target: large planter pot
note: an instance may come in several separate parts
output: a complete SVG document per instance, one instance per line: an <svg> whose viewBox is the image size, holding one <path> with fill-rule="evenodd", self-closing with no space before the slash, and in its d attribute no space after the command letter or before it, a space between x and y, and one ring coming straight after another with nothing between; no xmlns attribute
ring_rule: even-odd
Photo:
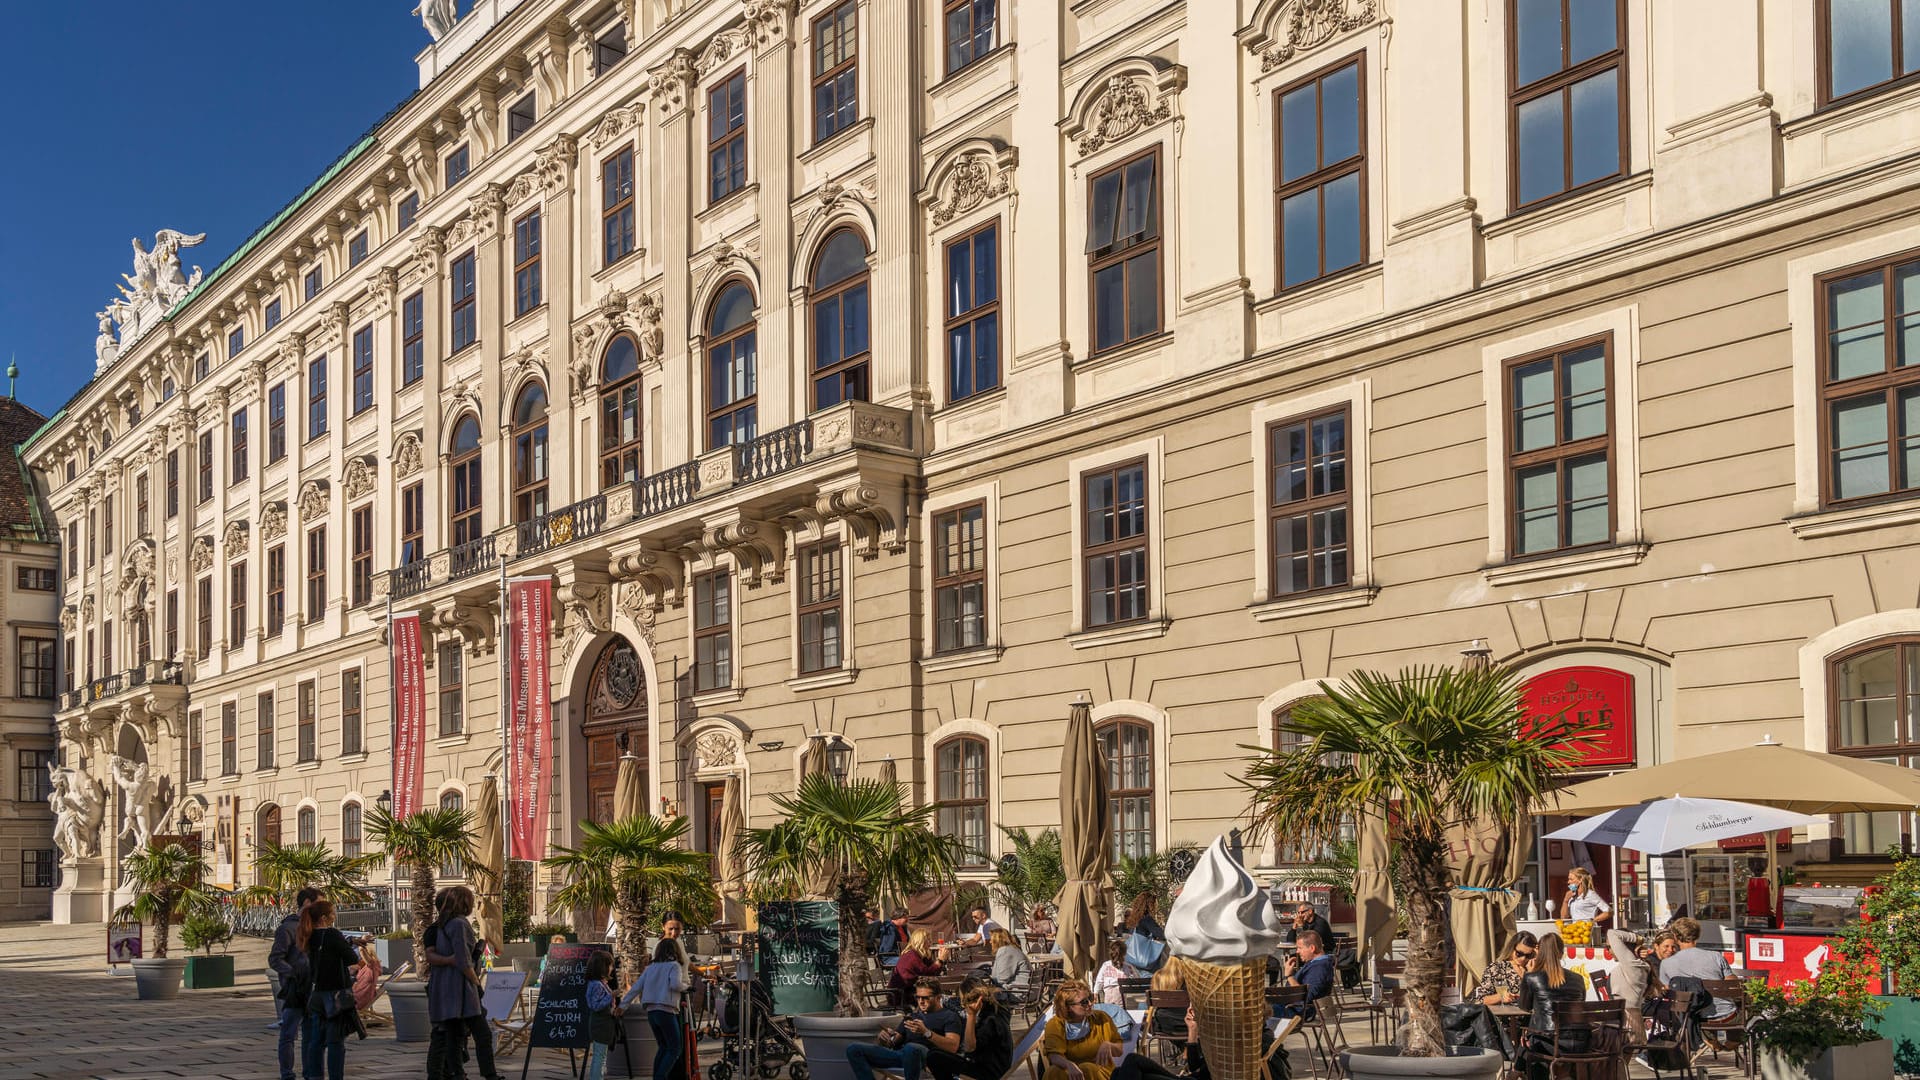
<svg viewBox="0 0 1920 1080"><path fill-rule="evenodd" d="M1372 1078L1489 1078L1497 1076L1506 1065L1504 1058L1496 1051L1473 1048L1453 1048L1446 1057L1404 1057L1397 1046L1365 1046L1353 1048L1342 1054L1340 1060L1351 1080L1368 1080Z"/></svg>
<svg viewBox="0 0 1920 1080"><path fill-rule="evenodd" d="M171 999L177 996L181 989L182 979L188 962L186 957L175 958L137 959L131 961L135 976L138 998L144 1000Z"/></svg>
<svg viewBox="0 0 1920 1080"><path fill-rule="evenodd" d="M427 982L423 979L398 978L387 983L386 991L394 1021L395 1042L425 1042L429 1040L431 1031L427 1005Z"/></svg>
<svg viewBox="0 0 1920 1080"><path fill-rule="evenodd" d="M1920 998L1903 995L1875 995L1875 1000L1881 1003L1883 1010L1879 1018L1869 1023L1880 1035L1892 1042L1896 1071L1911 1074L1920 1073Z"/></svg>
<svg viewBox="0 0 1920 1080"><path fill-rule="evenodd" d="M378 938L375 942L375 951L384 972L389 974L397 970L400 964L411 961L413 951L413 939L409 937L399 939Z"/></svg>
<svg viewBox="0 0 1920 1080"><path fill-rule="evenodd" d="M185 985L188 990L234 987L234 957L225 954L216 956L197 956L187 958L185 970Z"/></svg>
<svg viewBox="0 0 1920 1080"><path fill-rule="evenodd" d="M609 1077L627 1077L627 1061L622 1054L631 1053L632 1076L650 1077L657 1046L646 1012L638 1008L636 1002L621 1018L628 1049L613 1048L609 1053L605 1074Z"/></svg>
<svg viewBox="0 0 1920 1080"><path fill-rule="evenodd" d="M895 1015L874 1015L859 1017L843 1017L828 1015L802 1014L793 1017L796 1031L803 1045L809 1080L852 1080L853 1072L846 1059L846 1047L858 1043L876 1043L880 1030L898 1023L901 1018Z"/></svg>
<svg viewBox="0 0 1920 1080"><path fill-rule="evenodd" d="M1791 1060L1773 1050L1763 1047L1758 1049L1757 1060L1759 1076L1764 1080L1891 1080L1894 1075L1894 1043L1887 1039L1879 1039L1872 1042L1848 1046L1829 1047L1817 1058L1805 1064Z"/></svg>
<svg viewBox="0 0 1920 1080"><path fill-rule="evenodd" d="M533 958L537 956L531 941L503 942L500 948L500 957L505 960L513 960L523 958Z"/></svg>

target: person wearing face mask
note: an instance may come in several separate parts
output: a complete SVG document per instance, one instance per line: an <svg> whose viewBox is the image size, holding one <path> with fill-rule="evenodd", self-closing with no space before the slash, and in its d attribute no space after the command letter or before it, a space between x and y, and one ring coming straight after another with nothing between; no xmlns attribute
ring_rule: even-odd
<svg viewBox="0 0 1920 1080"><path fill-rule="evenodd" d="M1041 1041L1041 1052L1048 1066L1041 1080L1109 1080L1115 1068L1125 1056L1125 1046L1111 1017L1097 1008L1091 988L1083 980L1064 980L1055 992L1053 1017L1046 1022Z"/></svg>

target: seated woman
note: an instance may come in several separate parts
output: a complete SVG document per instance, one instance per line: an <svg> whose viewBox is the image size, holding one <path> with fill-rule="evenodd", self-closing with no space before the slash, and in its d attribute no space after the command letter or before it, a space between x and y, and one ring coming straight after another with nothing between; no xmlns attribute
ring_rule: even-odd
<svg viewBox="0 0 1920 1080"><path fill-rule="evenodd" d="M1589 1034L1584 1031L1557 1031L1554 1013L1555 1005L1585 1000L1586 987L1583 979L1567 972L1563 966L1565 947L1560 935L1550 933L1540 938L1533 969L1524 975L1517 1004L1530 1012L1527 1044L1521 1054L1528 1076L1545 1080L1548 1073L1546 1058L1552 1054L1556 1041L1560 1048L1571 1051L1585 1050Z"/></svg>
<svg viewBox="0 0 1920 1080"><path fill-rule="evenodd" d="M1062 981L1054 995L1054 1015L1047 1021L1041 1040L1041 1052L1048 1066L1041 1080L1109 1080L1115 1067L1124 1056L1124 1045L1111 1018L1096 1008L1093 994L1086 982L1076 979Z"/></svg>
<svg viewBox="0 0 1920 1080"><path fill-rule="evenodd" d="M925 1066L937 1080L955 1080L962 1075L977 1080L999 1080L1012 1066L1013 1041L1008 1013L998 1000L994 983L971 975L961 984L960 995L964 1019L957 1053L934 1048L928 1053Z"/></svg>
<svg viewBox="0 0 1920 1080"><path fill-rule="evenodd" d="M991 979L996 986L1024 998L1030 988L1031 966L1027 955L1015 942L1011 933L1004 928L996 927L988 933L987 942L992 951Z"/></svg>
<svg viewBox="0 0 1920 1080"><path fill-rule="evenodd" d="M1510 937L1496 960L1485 970L1469 998L1486 1005L1511 1004L1518 1000L1523 977L1531 967L1539 952L1539 940L1532 932L1521 930Z"/></svg>
<svg viewBox="0 0 1920 1080"><path fill-rule="evenodd" d="M944 971L944 964L936 959L930 932L923 927L911 932L889 979L889 987L894 993L898 1004L903 1005L911 1000L912 989L917 978L937 976Z"/></svg>

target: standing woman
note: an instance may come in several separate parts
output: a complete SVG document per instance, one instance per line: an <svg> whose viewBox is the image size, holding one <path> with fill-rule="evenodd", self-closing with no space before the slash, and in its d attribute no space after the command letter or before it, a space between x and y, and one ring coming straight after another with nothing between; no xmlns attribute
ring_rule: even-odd
<svg viewBox="0 0 1920 1080"><path fill-rule="evenodd" d="M677 941L672 938L663 938L656 947L650 963L643 969L640 979L640 1000L655 1038L656 1046L652 1075L654 1080L665 1080L674 1074L685 1051L685 1036L680 1009L682 996L688 988L686 970L680 959L681 954Z"/></svg>
<svg viewBox="0 0 1920 1080"><path fill-rule="evenodd" d="M1565 917L1570 920L1592 922L1598 930L1610 918L1611 908L1607 900L1595 890L1592 872L1582 867L1576 867L1569 872Z"/></svg>
<svg viewBox="0 0 1920 1080"><path fill-rule="evenodd" d="M469 920L475 901L473 892L464 886L453 886L439 891L435 898L438 918L428 931L426 959L429 966L427 1005L433 1027L428 1056L429 1080L458 1077L466 1038L472 1036L482 1078L499 1080L493 1056L492 1039L482 1003L483 982L478 969L480 947Z"/></svg>
<svg viewBox="0 0 1920 1080"><path fill-rule="evenodd" d="M295 937L296 946L306 954L314 986L306 1006L314 1037L304 1045L303 1075L310 1080L341 1080L344 1069L345 1034L357 1016L349 995L345 1007L341 1008L342 991L351 991L353 980L352 970L358 966L357 954L341 932L334 928L335 906L331 901L319 898L302 909Z"/></svg>
<svg viewBox="0 0 1920 1080"><path fill-rule="evenodd" d="M1124 928L1128 933L1137 933L1156 941L1164 941L1164 931L1154 914L1154 898L1150 892L1142 891L1131 904L1127 913Z"/></svg>

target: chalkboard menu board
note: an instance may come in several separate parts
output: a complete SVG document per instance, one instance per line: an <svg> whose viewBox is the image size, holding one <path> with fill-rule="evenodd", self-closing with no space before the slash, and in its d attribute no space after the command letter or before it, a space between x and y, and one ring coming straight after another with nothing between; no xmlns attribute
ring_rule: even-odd
<svg viewBox="0 0 1920 1080"><path fill-rule="evenodd" d="M830 1012L835 1008L838 988L839 928L837 906L824 902L765 903L759 908L761 955L760 981L773 997L776 1013L783 1015Z"/></svg>
<svg viewBox="0 0 1920 1080"><path fill-rule="evenodd" d="M539 993L530 1036L530 1046L586 1048L590 1045L588 1008L586 1002L586 968L594 952L611 952L611 946L604 944L572 944L555 942L549 948L539 987Z"/></svg>

